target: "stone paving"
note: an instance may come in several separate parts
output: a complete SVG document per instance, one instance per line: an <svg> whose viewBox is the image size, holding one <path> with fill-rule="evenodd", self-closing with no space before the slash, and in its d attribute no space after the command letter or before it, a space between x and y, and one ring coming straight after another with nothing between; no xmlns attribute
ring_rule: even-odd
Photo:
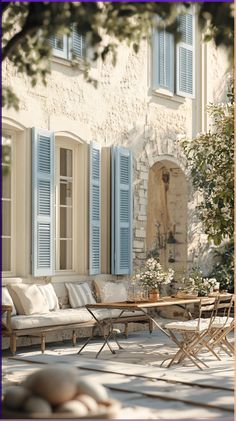
<svg viewBox="0 0 236 421"><path fill-rule="evenodd" d="M155 330L151 335L146 332L132 332L127 340L121 335L119 341L124 349L118 350L116 354L112 354L106 346L97 360L95 356L102 342L98 337L90 343L80 355L76 355L84 340L80 340L76 347L66 343L47 344L46 353L42 355L36 346L30 348L19 348L16 359L12 359L7 352L3 353L2 371L3 389L10 383L17 383L24 379L29 373L41 367L43 363L48 364L58 362L65 362L78 368L83 376L89 376L89 379L103 384L108 388L110 396L121 401L122 409L116 415L116 419L225 419L229 420L233 419L233 391L234 381L233 358L221 353L221 361L217 361L214 357L207 353L203 356L209 367L202 371L193 366L191 362L187 362L182 366L176 365L168 369L160 366L161 361L168 355L175 351L174 345L159 331ZM116 349L116 344L112 343Z"/></svg>

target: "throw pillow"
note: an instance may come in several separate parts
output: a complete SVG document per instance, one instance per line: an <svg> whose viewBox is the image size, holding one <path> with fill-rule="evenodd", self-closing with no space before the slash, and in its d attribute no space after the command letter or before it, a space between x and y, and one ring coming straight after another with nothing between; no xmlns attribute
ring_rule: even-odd
<svg viewBox="0 0 236 421"><path fill-rule="evenodd" d="M50 283L43 285L38 285L39 289L43 295L46 300L48 304L49 308L50 311L54 311L59 309L59 305L58 298L56 294L52 284Z"/></svg>
<svg viewBox="0 0 236 421"><path fill-rule="evenodd" d="M92 304L96 303L91 291L90 286L86 283L74 284L76 283L65 283L66 287L68 291L69 299L70 304L72 308L82 307L86 305L87 304Z"/></svg>
<svg viewBox="0 0 236 421"><path fill-rule="evenodd" d="M10 305L12 306L12 310L11 315L13 316L17 314L16 308L14 304L13 300L7 288L5 287L3 287L2 290L2 305Z"/></svg>
<svg viewBox="0 0 236 421"><path fill-rule="evenodd" d="M49 307L47 302L43 295L40 291L37 285L22 284L20 285L11 285L9 289L9 291L14 291L14 292L18 298L23 309L25 315L38 314L48 313L49 311Z"/></svg>
<svg viewBox="0 0 236 421"><path fill-rule="evenodd" d="M122 302L127 301L128 296L127 295L127 290L124 284L124 283L117 281L108 281L94 280L97 295L100 297L101 302L105 302L109 303L114 302Z"/></svg>
<svg viewBox="0 0 236 421"><path fill-rule="evenodd" d="M17 294L13 288L14 284L9 284L8 283L7 288L12 299L14 303L16 310L17 314L19 315L23 315L25 314L24 309L19 298Z"/></svg>

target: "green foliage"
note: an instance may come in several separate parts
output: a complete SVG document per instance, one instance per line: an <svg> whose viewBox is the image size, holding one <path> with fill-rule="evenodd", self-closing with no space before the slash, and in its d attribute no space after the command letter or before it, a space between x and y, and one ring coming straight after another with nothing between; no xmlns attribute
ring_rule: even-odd
<svg viewBox="0 0 236 421"><path fill-rule="evenodd" d="M94 52L94 59L101 57L104 61L108 54L112 55L112 60L115 65L118 42L125 41L132 46L136 53L139 49L140 41L145 37L151 37L152 27L161 27L165 23L167 30L175 34L176 39L181 38L178 29L178 16L180 12L185 12L189 7L191 3L169 3L149 2L145 3L113 2L61 2L6 2L1 5L2 9L2 60L8 59L14 66L17 72L27 74L33 87L39 79L45 84L47 75L50 71L50 63L51 49L47 41L49 37L59 32L70 33L73 24L76 24L80 33L85 35L87 45L92 47ZM233 3L203 3L197 5L199 13L199 21L203 30L207 30L207 37L215 40L216 45L226 45L232 58L234 45L233 36L234 21L233 14ZM12 90L8 88L3 91L3 106L17 106L16 99Z"/></svg>
<svg viewBox="0 0 236 421"><path fill-rule="evenodd" d="M200 204L197 208L198 214L209 240L213 240L215 245L219 245L223 240L227 240L233 237L234 226L233 222L234 204L234 113L233 92L231 86L230 97L230 101L225 104L212 104L208 107L208 111L212 119L212 129L208 132L198 136L190 142L185 140L181 142L184 151L187 159L190 170L194 188L199 192L202 200Z"/></svg>
<svg viewBox="0 0 236 421"><path fill-rule="evenodd" d="M234 292L234 244L233 239L225 244L219 247L215 251L215 256L216 262L212 271L209 276L215 277L220 284L222 290L227 290L230 292Z"/></svg>

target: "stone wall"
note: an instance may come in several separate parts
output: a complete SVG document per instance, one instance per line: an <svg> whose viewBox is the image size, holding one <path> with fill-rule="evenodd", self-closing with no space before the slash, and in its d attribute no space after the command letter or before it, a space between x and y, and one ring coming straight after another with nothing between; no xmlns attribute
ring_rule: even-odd
<svg viewBox="0 0 236 421"><path fill-rule="evenodd" d="M148 184L149 171L156 162L168 161L185 174L189 189L184 198L188 203L188 256L186 260L191 263L196 260L196 255L200 243L206 245L206 240L196 219L194 212L196 201L192 194L190 185L186 175L184 157L178 145L177 139L182 136L190 138L203 129L206 122L205 107L209 99L217 99L217 87L222 86L218 96L222 97L224 92L222 80L228 65L221 60L221 52L213 50L213 45L203 46L198 43L196 67L197 82L196 99L192 99L166 95L153 91L151 84L151 48L147 42L143 41L138 55L123 42L119 47L117 64L114 68L109 60L104 63L100 61L91 69L91 76L98 80L98 88L96 89L84 79L83 71L69 67L69 62L53 58L51 66L52 71L45 86L39 83L33 89L26 76L18 75L10 63L3 64L3 82L13 87L20 100L20 111L3 110L3 116L12 119L27 128L35 126L52 130L56 132L65 131L87 142L93 139L103 146L122 145L131 149L134 157L134 243L133 254L135 267L141 265L147 253L146 240ZM25 139L26 148L30 139ZM177 199L173 197L173 206Z"/></svg>

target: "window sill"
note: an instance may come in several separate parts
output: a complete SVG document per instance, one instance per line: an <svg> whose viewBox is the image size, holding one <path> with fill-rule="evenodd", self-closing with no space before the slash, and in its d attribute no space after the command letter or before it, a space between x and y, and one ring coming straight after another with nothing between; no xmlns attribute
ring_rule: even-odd
<svg viewBox="0 0 236 421"><path fill-rule="evenodd" d="M54 275L52 276L56 276L75 275L76 273L76 271L74 270L61 270L59 271L55 271Z"/></svg>
<svg viewBox="0 0 236 421"><path fill-rule="evenodd" d="M152 89L152 94L155 96L159 97L172 101L174 101L181 104L185 102L186 98L172 93L172 92L169 91L164 89Z"/></svg>
<svg viewBox="0 0 236 421"><path fill-rule="evenodd" d="M62 57L58 57L53 55L52 58L52 62L63 65L67 67L74 68L72 67L76 68L75 67L74 65L73 67L72 60L63 58ZM78 59L78 65L83 63L83 59Z"/></svg>

